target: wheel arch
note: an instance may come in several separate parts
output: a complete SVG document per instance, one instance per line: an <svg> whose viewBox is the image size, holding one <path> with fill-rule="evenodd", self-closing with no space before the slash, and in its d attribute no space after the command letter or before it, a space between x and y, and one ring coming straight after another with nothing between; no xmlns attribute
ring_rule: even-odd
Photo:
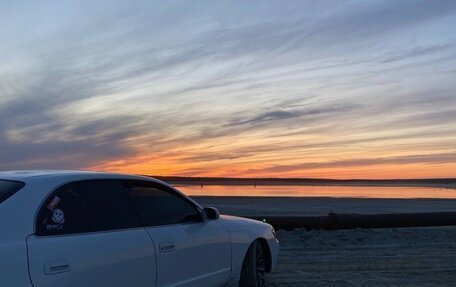
<svg viewBox="0 0 456 287"><path fill-rule="evenodd" d="M268 273L270 273L272 269L272 256L269 244L268 244L266 239L261 237L258 237L253 243L252 241L252 245L255 241L261 242L260 243L265 253L266 271Z"/></svg>

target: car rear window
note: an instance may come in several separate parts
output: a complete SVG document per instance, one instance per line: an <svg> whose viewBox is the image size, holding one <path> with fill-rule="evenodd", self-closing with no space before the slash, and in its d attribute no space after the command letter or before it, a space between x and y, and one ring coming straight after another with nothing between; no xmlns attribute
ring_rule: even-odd
<svg viewBox="0 0 456 287"><path fill-rule="evenodd" d="M6 200L22 188L26 185L22 182L6 180L0 180L0 204Z"/></svg>

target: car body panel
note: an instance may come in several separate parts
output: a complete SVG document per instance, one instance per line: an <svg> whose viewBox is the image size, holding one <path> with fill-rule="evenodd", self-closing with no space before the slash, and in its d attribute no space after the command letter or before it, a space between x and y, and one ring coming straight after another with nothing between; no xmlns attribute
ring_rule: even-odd
<svg viewBox="0 0 456 287"><path fill-rule="evenodd" d="M205 221L200 223L182 224L164 226L146 227L154 243L157 256L158 275L159 273L157 286L161 287L168 286L193 286L197 287L212 286L221 286L229 280L231 272L231 249L229 237L227 230L217 221Z"/></svg>
<svg viewBox="0 0 456 287"><path fill-rule="evenodd" d="M55 236L30 236L27 240L31 278L33 284L41 287L62 286L72 287L83 286L90 286L96 280L106 286L118 287L129 286L147 287L156 285L156 260L153 245L147 233L143 228L113 231Z"/></svg>
<svg viewBox="0 0 456 287"><path fill-rule="evenodd" d="M233 216L221 215L220 222L226 227L230 234L232 253L232 280L238 281L241 273L243 261L247 253L248 248L255 240L260 239L266 242L271 256L270 261L271 266L270 267L271 271L275 267L277 260L279 248L279 243L273 233L273 227L266 223L259 221Z"/></svg>
<svg viewBox="0 0 456 287"><path fill-rule="evenodd" d="M10 241L4 240L0 235L0 260L1 264L0 273L0 286L7 286L28 287L32 286L29 277L28 273L27 254L27 248L25 240L14 240Z"/></svg>
<svg viewBox="0 0 456 287"><path fill-rule="evenodd" d="M14 194L5 201L0 204L0 261L2 262L0 270L0 286L32 286L28 275L27 252L26 238L28 234L33 233L33 212L29 212L34 206L29 200L27 196L28 192L26 191L27 185Z"/></svg>

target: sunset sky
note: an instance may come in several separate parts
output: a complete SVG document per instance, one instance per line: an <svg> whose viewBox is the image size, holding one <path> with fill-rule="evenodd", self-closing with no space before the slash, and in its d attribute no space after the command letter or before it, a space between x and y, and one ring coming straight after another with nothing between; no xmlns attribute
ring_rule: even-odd
<svg viewBox="0 0 456 287"><path fill-rule="evenodd" d="M0 170L23 169L88 169L159 175L252 177L394 178L456 177L456 1L165 1L21 1L5 0L0 2Z"/></svg>

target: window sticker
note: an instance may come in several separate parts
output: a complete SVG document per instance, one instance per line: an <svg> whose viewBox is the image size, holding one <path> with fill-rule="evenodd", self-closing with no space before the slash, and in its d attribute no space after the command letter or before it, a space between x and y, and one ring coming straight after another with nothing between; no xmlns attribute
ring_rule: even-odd
<svg viewBox="0 0 456 287"><path fill-rule="evenodd" d="M47 207L50 211L54 211L58 204L60 203L61 199L57 196L55 196L51 202L47 205Z"/></svg>
<svg viewBox="0 0 456 287"><path fill-rule="evenodd" d="M53 212L52 216L52 220L56 223L59 224L63 224L65 221L64 212L60 209L55 209Z"/></svg>
<svg viewBox="0 0 456 287"><path fill-rule="evenodd" d="M46 230L62 230L63 228L63 224L50 224L46 225Z"/></svg>

